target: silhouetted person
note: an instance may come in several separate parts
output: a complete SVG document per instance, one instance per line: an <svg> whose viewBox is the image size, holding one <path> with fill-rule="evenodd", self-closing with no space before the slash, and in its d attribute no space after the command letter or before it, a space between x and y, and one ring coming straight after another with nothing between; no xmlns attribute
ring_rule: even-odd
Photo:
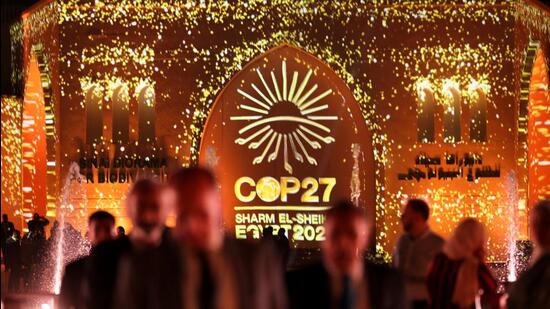
<svg viewBox="0 0 550 309"><path fill-rule="evenodd" d="M33 219L32 219L27 223L29 232L29 237L32 239L45 239L45 226L49 225L49 220L46 218L41 216L37 213L33 213Z"/></svg>
<svg viewBox="0 0 550 309"><path fill-rule="evenodd" d="M537 203L531 211L531 224L532 235L535 245L535 252L532 258L530 267L522 274L517 282L512 285L509 295L508 302L508 309L530 308L535 309L545 309L550 308L550 200L545 200Z"/></svg>
<svg viewBox="0 0 550 309"><path fill-rule="evenodd" d="M117 234L117 236L115 237L120 238L127 237L126 234L124 227L120 226L118 226L116 230Z"/></svg>
<svg viewBox="0 0 550 309"><path fill-rule="evenodd" d="M405 233L397 242L393 257L393 265L403 274L405 281L405 287L407 300L411 309L420 309L429 307L429 296L426 285L426 281L429 265L434 257L441 252L444 243L444 239L431 231L427 222L429 217L429 206L425 201L418 199L409 199L406 204L401 219Z"/></svg>
<svg viewBox="0 0 550 309"><path fill-rule="evenodd" d="M219 308L230 309L239 308L243 309L286 308L286 303L281 264L272 246L265 246L260 243L251 243L236 240L226 236L222 229L222 205L217 183L212 173L203 168L195 167L180 170L171 177L170 183L176 194L177 216L175 235L184 245L183 260L184 308L197 308L204 309Z"/></svg>
<svg viewBox="0 0 550 309"><path fill-rule="evenodd" d="M278 233L277 231L276 244L278 249L281 254L283 263L283 269L287 269L286 268L288 262L290 250L290 244L289 240L286 235L286 229L284 228L279 228Z"/></svg>
<svg viewBox="0 0 550 309"><path fill-rule="evenodd" d="M486 234L484 226L475 219L469 218L460 222L449 239L445 242L442 252L435 257L428 275L427 283L431 308L437 309L474 308L477 298L487 308L498 308L499 304L498 296L496 293L497 283L485 263L486 241ZM483 291L481 296L479 290Z"/></svg>
<svg viewBox="0 0 550 309"><path fill-rule="evenodd" d="M362 209L354 206L349 200L337 204L326 213L325 230L325 239L321 245L322 257L323 262L289 274L289 290L291 301L291 308L315 308L320 309L327 308L358 308L393 308L397 309L406 308L403 281L400 274L395 270L386 265L381 265L365 262L364 253L368 246L370 229Z"/></svg>
<svg viewBox="0 0 550 309"><path fill-rule="evenodd" d="M45 236L45 226L49 225L49 220L35 213L30 221L27 222L29 232L25 234L21 242L21 251L23 263L23 272L24 289L32 291L39 291L42 287L40 278L44 273L44 271L50 269L44 265L47 263L47 249L48 243Z"/></svg>
<svg viewBox="0 0 550 309"><path fill-rule="evenodd" d="M272 226L267 226L263 228L261 241L262 241L264 246L271 247L275 254L276 252L277 254L276 240L273 234L274 230Z"/></svg>
<svg viewBox="0 0 550 309"><path fill-rule="evenodd" d="M263 229L263 235L262 235L264 239L267 239L272 240L273 238L273 232L274 230L272 226L268 226Z"/></svg>
<svg viewBox="0 0 550 309"><path fill-rule="evenodd" d="M10 273L9 277L8 290L14 292L20 291L20 288L22 276L22 267L21 246L21 242L20 231L13 229L11 236L7 238L4 256L6 268Z"/></svg>
<svg viewBox="0 0 550 309"><path fill-rule="evenodd" d="M127 197L126 202L128 215L132 222L133 228L127 237L119 238L113 241L101 244L94 248L89 258L87 273L87 286L86 303L88 309L125 308L181 308L182 299L181 295L182 289L180 282L181 276L179 250L175 243L171 240L164 224L167 213L166 209L160 200L162 188L158 183L148 179L141 179L134 184Z"/></svg>
<svg viewBox="0 0 550 309"><path fill-rule="evenodd" d="M1 231L0 230L1 234L0 237L2 254L5 255L5 247L7 239L12 236L13 232L15 229L14 224L8 220L8 215L6 214L2 214Z"/></svg>
<svg viewBox="0 0 550 309"><path fill-rule="evenodd" d="M87 261L88 257L84 256L66 265L64 271L59 298L59 308L84 308L84 280ZM115 218L109 213L105 211L96 211L88 218L88 227L87 236L93 248L102 243L114 239L114 234Z"/></svg>

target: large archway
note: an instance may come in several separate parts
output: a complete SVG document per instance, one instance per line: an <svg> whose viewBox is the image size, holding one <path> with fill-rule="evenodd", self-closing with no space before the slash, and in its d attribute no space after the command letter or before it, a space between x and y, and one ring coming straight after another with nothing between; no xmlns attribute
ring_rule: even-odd
<svg viewBox="0 0 550 309"><path fill-rule="evenodd" d="M531 77L529 89L529 94L528 113L529 113L527 130L528 134L528 175L529 183L528 196L529 206L533 206L538 200L550 198L550 146L548 143L550 139L550 108L549 74L548 65L545 60L543 49L538 49L535 56Z"/></svg>
<svg viewBox="0 0 550 309"><path fill-rule="evenodd" d="M199 162L213 168L219 176L224 206L224 226L238 238L258 238L266 225L286 229L295 247L317 247L317 242L324 239L323 223L325 210L338 200L345 198L353 200L359 207L364 207L370 220L374 220L375 204L375 173L371 137L356 100L344 81L327 65L314 56L293 46L281 45L254 59L232 78L218 96L211 110L202 135L199 157Z"/></svg>
<svg viewBox="0 0 550 309"><path fill-rule="evenodd" d="M30 218L34 212L52 217L56 215L58 194L57 163L57 151L58 143L56 133L55 112L50 70L44 48L40 43L31 47L30 54L26 64L26 74L22 112L22 167L21 171L22 191L22 203L21 212L25 218Z"/></svg>
<svg viewBox="0 0 550 309"><path fill-rule="evenodd" d="M38 212L42 215L46 215L46 171L47 161L46 154L47 150L46 143L46 120L44 96L41 79L38 60L35 54L32 53L29 60L27 70L27 75L24 92L22 124L22 195L23 201L22 206L22 210L25 217L31 217L33 212Z"/></svg>

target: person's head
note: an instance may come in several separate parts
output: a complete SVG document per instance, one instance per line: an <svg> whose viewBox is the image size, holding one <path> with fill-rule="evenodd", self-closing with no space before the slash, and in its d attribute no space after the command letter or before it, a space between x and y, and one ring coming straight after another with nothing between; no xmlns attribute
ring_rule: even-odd
<svg viewBox="0 0 550 309"><path fill-rule="evenodd" d="M87 234L91 244L94 246L106 241L112 240L114 236L114 232L115 220L114 216L109 213L105 211L100 211L93 212L90 216L88 220L88 232Z"/></svg>
<svg viewBox="0 0 550 309"><path fill-rule="evenodd" d="M269 226L268 226L263 229L263 235L264 237L268 237L273 236L273 227Z"/></svg>
<svg viewBox="0 0 550 309"><path fill-rule="evenodd" d="M117 236L120 237L125 236L125 231L124 227L120 226L118 226L117 229Z"/></svg>
<svg viewBox="0 0 550 309"><path fill-rule="evenodd" d="M542 200L537 203L533 208L531 212L531 227L534 240L535 244L541 249L546 250L550 250L550 200Z"/></svg>
<svg viewBox="0 0 550 309"><path fill-rule="evenodd" d="M423 200L419 199L409 199L406 203L403 212L401 216L401 220L405 231L411 233L417 233L423 231L426 226L426 223L429 217L429 207L427 203Z"/></svg>
<svg viewBox="0 0 550 309"><path fill-rule="evenodd" d="M207 169L200 167L191 167L181 169L171 176L170 181L170 187L175 191L175 198L177 218L175 230L176 236L181 239L189 246L195 249L203 251L209 251L218 249L221 245L223 240L223 232L221 228L222 214L221 198L219 192L217 182L214 175Z"/></svg>
<svg viewBox="0 0 550 309"><path fill-rule="evenodd" d="M128 215L131 220L134 227L139 229L146 233L150 233L157 228L162 226L165 221L165 214L160 205L160 199L161 185L150 179L141 179L134 184L129 193L127 199L127 207Z"/></svg>
<svg viewBox="0 0 550 309"><path fill-rule="evenodd" d="M363 209L357 207L350 201L341 201L326 212L325 233L326 238L322 245L323 255L326 263L340 273L351 273L357 264L362 262L363 254L368 245L369 232L367 220Z"/></svg>
<svg viewBox="0 0 550 309"><path fill-rule="evenodd" d="M33 219L35 220L39 219L39 214L38 213L34 213L33 215Z"/></svg>
<svg viewBox="0 0 550 309"><path fill-rule="evenodd" d="M486 242L486 232L484 226L477 219L471 218L467 218L460 222L453 232L449 239L447 239L443 249L444 253L450 258L456 260L473 257L483 260L485 258Z"/></svg>
<svg viewBox="0 0 550 309"><path fill-rule="evenodd" d="M8 221L8 217L7 214L3 214L2 217L2 221L7 222Z"/></svg>
<svg viewBox="0 0 550 309"><path fill-rule="evenodd" d="M285 236L286 238L286 229L284 228L279 228L278 233L277 231L277 235L281 237Z"/></svg>

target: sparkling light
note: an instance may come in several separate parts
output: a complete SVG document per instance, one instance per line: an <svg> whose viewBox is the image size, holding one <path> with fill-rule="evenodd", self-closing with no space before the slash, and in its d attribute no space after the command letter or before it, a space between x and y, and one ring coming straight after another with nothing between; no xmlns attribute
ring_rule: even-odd
<svg viewBox="0 0 550 309"><path fill-rule="evenodd" d="M432 224L437 231L447 235L463 216L475 216L487 223L490 236L490 260L505 259L506 244L499 236L506 227L507 221L501 217L507 210L502 180L482 180L475 183L402 183L394 178L403 167L410 166L421 150L442 154L456 150L477 152L491 163L502 162L508 169L517 166L513 155L516 146L507 138L517 131L511 111L517 110L518 75L527 43L515 39L529 34L548 43L550 16L525 1L459 1L316 1L312 0L194 1L114 0L98 1L68 0L50 2L35 10L11 29L15 48L39 43L44 46L49 66L52 75L59 79L55 86L61 97L53 97L54 106L63 106L65 113L85 114L84 92L93 85L106 110L110 110L113 85L126 84L127 95L138 93L145 87L161 111L175 115L162 124L163 143L153 142L151 153L164 153L184 166L196 162L203 126L216 97L231 78L255 57L283 43L296 46L318 57L332 68L348 85L360 106L373 138L377 197L377 249L390 250L401 229L399 221L401 200L411 196L428 196L433 206ZM431 88L436 103L445 104L445 86L450 82L466 98L477 86L483 89L489 103L487 143L445 143L441 132L436 133L436 141L432 146L417 142L414 133L407 137L395 128L403 128L403 121L414 123L411 117L417 110L416 97L426 94L417 87ZM125 217L120 201L129 186L118 184L108 186L89 186L89 194L97 203L88 207L109 208L115 215ZM55 167L65 171L77 155L107 154L122 149L113 145L108 136L92 149L63 149ZM22 82L26 74L21 68L13 73L12 80ZM124 154L131 157L137 143L125 146ZM83 137L74 133L65 136L78 139ZM27 50L24 59L31 57Z"/></svg>

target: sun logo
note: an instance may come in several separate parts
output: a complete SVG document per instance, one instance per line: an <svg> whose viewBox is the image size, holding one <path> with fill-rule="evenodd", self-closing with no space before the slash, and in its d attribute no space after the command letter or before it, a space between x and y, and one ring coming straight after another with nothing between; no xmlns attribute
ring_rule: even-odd
<svg viewBox="0 0 550 309"><path fill-rule="evenodd" d="M329 104L323 104L323 99L333 93L332 88L320 93L317 83L305 90L313 72L310 68L299 84L298 72L294 71L289 85L286 63L283 59L282 64L281 85L278 81L274 71L270 71L272 87L268 83L259 69L255 69L265 90L261 90L256 84L251 83L251 87L255 92L254 96L239 88L237 92L245 98L244 103L240 104L239 109L248 111L249 115L233 116L229 118L233 121L253 121L244 125L238 132L240 137L234 141L239 145L248 145L248 149L262 149L261 154L253 158L253 164L261 164L267 156L267 163L277 159L282 148L285 170L292 174L293 168L289 160L289 151L290 149L295 160L301 163L307 162L312 165L317 165L317 160L308 153L309 149L314 150L321 149L322 143L327 144L334 142L330 128L320 122L339 120L337 116L317 114L329 108Z"/></svg>

